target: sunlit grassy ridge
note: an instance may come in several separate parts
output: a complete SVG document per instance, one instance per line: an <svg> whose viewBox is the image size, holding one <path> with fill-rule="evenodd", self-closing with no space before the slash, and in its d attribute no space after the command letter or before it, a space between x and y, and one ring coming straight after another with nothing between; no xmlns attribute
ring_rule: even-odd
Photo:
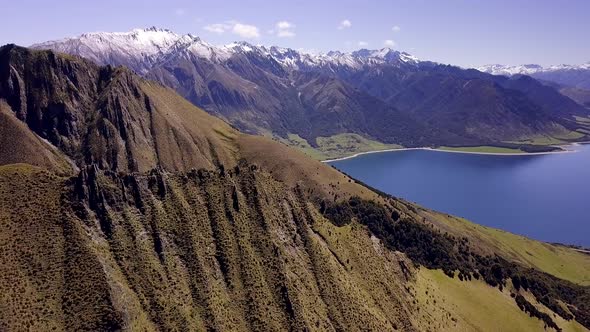
<svg viewBox="0 0 590 332"><path fill-rule="evenodd" d="M501 253L505 256L556 276L582 285L590 286L590 255L585 254L568 247L544 243L497 229L479 225L464 219L427 210L420 210L421 215L438 227L453 234L469 237L483 251Z"/></svg>
<svg viewBox="0 0 590 332"><path fill-rule="evenodd" d="M422 320L427 323L429 329L438 330L467 331L529 331L544 330L543 322L519 310L514 300L511 296L511 290L505 290L501 292L491 287L480 280L473 280L469 282L462 282L455 278L450 278L441 271L421 268L417 275L415 293L420 309L419 314ZM579 323L566 321L555 317L563 331L587 331ZM540 307L544 307L540 304L536 303Z"/></svg>

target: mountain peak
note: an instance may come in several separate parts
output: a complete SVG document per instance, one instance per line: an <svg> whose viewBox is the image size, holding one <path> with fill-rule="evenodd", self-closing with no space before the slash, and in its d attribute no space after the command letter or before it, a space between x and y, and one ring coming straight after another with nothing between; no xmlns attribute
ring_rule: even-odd
<svg viewBox="0 0 590 332"><path fill-rule="evenodd" d="M231 43L224 46L223 47L237 51L251 52L252 51L258 47L251 44L245 41L236 41Z"/></svg>
<svg viewBox="0 0 590 332"><path fill-rule="evenodd" d="M172 33L172 31L168 29L164 28L159 28L155 26L152 26L147 28L141 29L138 30L143 30L143 31L147 32L151 31L152 32L167 32ZM139 29L135 29L137 30Z"/></svg>

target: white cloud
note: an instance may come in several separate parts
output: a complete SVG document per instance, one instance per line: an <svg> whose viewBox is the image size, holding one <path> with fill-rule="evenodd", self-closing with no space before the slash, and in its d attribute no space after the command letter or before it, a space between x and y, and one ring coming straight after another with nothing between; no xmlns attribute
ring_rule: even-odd
<svg viewBox="0 0 590 332"><path fill-rule="evenodd" d="M219 34L223 34L227 32L230 32L243 38L248 39L254 39L260 37L260 32L258 27L234 21L227 21L223 23L210 24L203 27L203 29L209 32Z"/></svg>
<svg viewBox="0 0 590 332"><path fill-rule="evenodd" d="M341 21L337 28L340 30L347 29L345 28L350 28L352 25L351 21L347 19Z"/></svg>
<svg viewBox="0 0 590 332"><path fill-rule="evenodd" d="M175 14L178 16L184 16L186 12L185 9L181 8L177 8L175 11Z"/></svg>
<svg viewBox="0 0 590 332"><path fill-rule="evenodd" d="M222 34L231 28L232 27L228 24L222 23L218 23L216 24L212 24L206 25L203 29L209 32L220 34Z"/></svg>
<svg viewBox="0 0 590 332"><path fill-rule="evenodd" d="M398 32L402 29L398 26L396 25L392 27L392 31L394 32Z"/></svg>
<svg viewBox="0 0 590 332"><path fill-rule="evenodd" d="M279 37L284 38L293 37L296 35L294 31L295 26L293 23L286 21L280 21L275 24L276 31L276 35ZM273 34L275 32L273 31L269 31L269 33Z"/></svg>
<svg viewBox="0 0 590 332"><path fill-rule="evenodd" d="M294 28L294 25L291 23L287 21L281 21L277 23L276 26L279 29L289 29Z"/></svg>
<svg viewBox="0 0 590 332"><path fill-rule="evenodd" d="M359 47L364 47L368 46L368 42L364 41L359 41L358 44Z"/></svg>
<svg viewBox="0 0 590 332"><path fill-rule="evenodd" d="M391 40L385 40L384 42L384 46L389 47L395 47L396 45L395 41Z"/></svg>
<svg viewBox="0 0 590 332"><path fill-rule="evenodd" d="M260 37L260 33L259 30L256 26L252 25L245 24L239 23L235 23L233 26L231 32L243 38L250 39L252 39Z"/></svg>

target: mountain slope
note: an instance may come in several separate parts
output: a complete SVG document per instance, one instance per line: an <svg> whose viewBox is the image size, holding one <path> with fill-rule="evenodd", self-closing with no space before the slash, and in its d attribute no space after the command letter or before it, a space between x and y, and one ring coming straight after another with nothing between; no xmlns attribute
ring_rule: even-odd
<svg viewBox="0 0 590 332"><path fill-rule="evenodd" d="M364 72L357 72L347 80L368 91L388 101L399 109L405 109L418 119L439 126L459 135L487 141L499 141L543 133L551 132L553 127L560 126L564 121L546 111L523 94L511 89L507 89L486 77L468 74L458 68L442 66L436 66L426 70L416 70L400 75L390 68L381 68Z"/></svg>
<svg viewBox="0 0 590 332"><path fill-rule="evenodd" d="M7 46L0 50L1 65L0 70L0 98L5 99L14 112L17 118L23 121L38 135L59 148L78 163L96 163L102 168L118 171L146 171L160 166L172 170L187 170L191 168L211 168L220 160L231 160L232 156L225 154L211 155L212 150L227 151L217 147L226 143L221 138L208 134L215 132L226 132L231 129L227 124L211 119L195 121L193 112L187 111L194 107L182 99L172 106L163 102L174 92L160 88L154 90L153 83L145 81L123 68L101 67L79 58L69 59L50 52L25 52L14 46ZM193 127L188 127L184 124L192 121Z"/></svg>
<svg viewBox="0 0 590 332"><path fill-rule="evenodd" d="M347 133L352 133L386 143L410 146L430 145L436 141L449 143L455 135L419 123L391 106L335 78L310 72L291 72L263 50L244 45L232 47L235 53L220 63L189 52L178 53L168 56L163 64L155 67L147 76L175 89L192 102L225 119L241 130L258 134L270 131L284 139L290 133L296 134L308 141L311 146L316 146L318 137Z"/></svg>
<svg viewBox="0 0 590 332"><path fill-rule="evenodd" d="M2 130L0 133L0 164L9 164L24 163L52 170L57 173L70 173L73 168L70 161L58 152L56 148L31 132L27 126L15 117L14 113L8 105L4 101L0 100L0 127Z"/></svg>
<svg viewBox="0 0 590 332"><path fill-rule="evenodd" d="M565 87L560 89L560 92L575 101L579 104L588 108L590 108L590 89L582 89L569 87Z"/></svg>
<svg viewBox="0 0 590 332"><path fill-rule="evenodd" d="M72 157L80 171L71 169L69 175L55 174L52 169L10 162L0 166L0 308L0 328L8 330L259 330L270 331L297 330L332 331L341 330L406 331L436 329L542 328L572 330L590 326L589 293L590 257L570 249L532 241L537 260L522 260L528 256L515 249L530 239L490 233L469 224L374 191L339 172L288 147L265 138L243 134L197 108L168 89L138 77L121 68L101 68L80 59L8 46L1 48L0 66L11 69L11 75L1 77L0 94L16 115L24 111L55 126L40 125L26 117L19 118L30 134L44 137L60 149L60 158ZM510 324L491 325L484 317L491 302L497 313L511 317ZM471 289L466 303L460 295L443 292L451 285L457 289ZM47 100L60 101L68 116L61 116ZM26 72L28 67L41 68L52 75L44 76ZM555 270L544 262L559 260L564 267ZM89 131L100 143L77 137ZM101 131L95 121L70 121L88 117L104 123ZM84 72L99 81L76 79ZM127 153L115 149L123 138ZM9 87L17 80L24 89ZM103 85L100 76L111 84Z"/></svg>

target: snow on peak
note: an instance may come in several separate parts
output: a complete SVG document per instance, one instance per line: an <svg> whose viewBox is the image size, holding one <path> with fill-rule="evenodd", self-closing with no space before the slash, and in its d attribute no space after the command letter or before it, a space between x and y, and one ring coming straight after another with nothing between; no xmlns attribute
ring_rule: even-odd
<svg viewBox="0 0 590 332"><path fill-rule="evenodd" d="M146 73L156 63L176 55L197 57L220 63L225 61L236 54L248 54L253 53L274 60L286 68L293 69L306 69L316 67L325 67L333 69L340 67L344 67L357 69L367 65L386 64L400 65L405 64L415 65L420 61L409 54L386 48L375 50L364 49L352 52L331 51L326 53L316 54L281 47L254 45L242 41L220 46L214 46L191 34L179 35L169 30L153 26L146 28L140 28L125 32L98 32L86 33L76 37L42 43L30 46L39 49L53 49L61 52L80 55L101 64L126 65L141 73Z"/></svg>
<svg viewBox="0 0 590 332"><path fill-rule="evenodd" d="M225 48L234 50L234 52L252 52L256 49L261 48L244 41L237 41L224 46Z"/></svg>
<svg viewBox="0 0 590 332"><path fill-rule="evenodd" d="M403 52L395 51L389 48L385 48L377 50L360 49L352 52L330 51L326 53L315 54L291 49L273 46L267 49L268 53L278 62L285 66L290 68L303 69L313 67L329 67L333 69L336 67L345 67L357 69L367 65L388 64L398 65L405 64L416 65L419 61L417 58L407 53Z"/></svg>
<svg viewBox="0 0 590 332"><path fill-rule="evenodd" d="M493 64L491 65L487 65L475 68L477 70L495 75L503 75L510 76L518 74L522 74L529 75L537 72L543 69L540 65L534 64L529 64L514 66L509 66L497 64Z"/></svg>
<svg viewBox="0 0 590 332"><path fill-rule="evenodd" d="M523 75L530 75L538 73L549 72L561 71L566 70L590 70L590 62L584 64L578 65L568 65L564 64L545 67L537 64L532 64L516 65L512 66L508 65L494 64L476 67L477 70L495 75L502 75L511 76L520 74Z"/></svg>
<svg viewBox="0 0 590 332"><path fill-rule="evenodd" d="M63 53L76 54L94 61L100 64L106 64L125 65L137 71L142 73L146 72L159 56L166 53L182 37L169 30L152 27L142 29L136 29L126 32L95 32L87 33L74 37L32 45L31 48L42 49L52 49Z"/></svg>
<svg viewBox="0 0 590 332"><path fill-rule="evenodd" d="M78 40L83 43L92 44L100 49L102 47L116 47L121 49L136 50L151 53L157 52L169 47L177 41L180 36L166 29L161 29L153 27L142 29L135 29L128 32L95 32L82 34L80 37L66 39L68 40Z"/></svg>

